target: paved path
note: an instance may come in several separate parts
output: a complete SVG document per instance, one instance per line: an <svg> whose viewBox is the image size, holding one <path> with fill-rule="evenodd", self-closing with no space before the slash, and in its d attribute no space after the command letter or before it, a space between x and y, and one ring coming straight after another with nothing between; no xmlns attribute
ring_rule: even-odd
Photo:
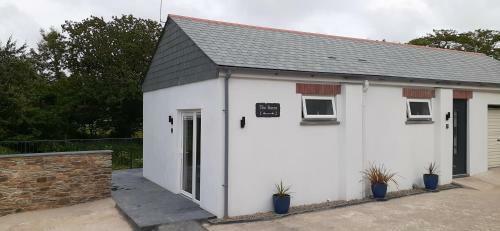
<svg viewBox="0 0 500 231"><path fill-rule="evenodd" d="M478 189L466 188L448 190L436 193L430 193L396 199L385 202L378 202L343 208L292 216L270 221L237 224L206 226L209 230L215 231L244 230L261 230L265 231L284 230L333 230L337 231L346 230L454 230L500 230L500 169L494 169L485 174L469 178L458 179L461 183L468 184L471 188L474 184Z"/></svg>
<svg viewBox="0 0 500 231"><path fill-rule="evenodd" d="M113 185L112 198L116 201L117 206L132 223L139 229L149 230L163 224L171 224L180 228L185 224L190 224L183 221L202 220L215 216L202 209L195 203L180 195L174 194L169 191L142 177L142 169L132 169L130 170L113 171Z"/></svg>

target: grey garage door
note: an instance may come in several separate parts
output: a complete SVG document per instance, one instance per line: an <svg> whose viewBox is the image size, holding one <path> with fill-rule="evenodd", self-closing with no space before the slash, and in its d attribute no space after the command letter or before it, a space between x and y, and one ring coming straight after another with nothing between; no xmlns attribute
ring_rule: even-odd
<svg viewBox="0 0 500 231"><path fill-rule="evenodd" d="M495 167L500 167L500 108L489 108L488 111L488 168Z"/></svg>

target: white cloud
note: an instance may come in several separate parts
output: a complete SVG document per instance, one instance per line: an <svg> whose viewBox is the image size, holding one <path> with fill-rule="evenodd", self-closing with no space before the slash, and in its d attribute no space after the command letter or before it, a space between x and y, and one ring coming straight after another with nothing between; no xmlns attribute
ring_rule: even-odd
<svg viewBox="0 0 500 231"><path fill-rule="evenodd" d="M365 16L369 18L368 22L373 30L370 35L374 37L381 37L389 41L402 42L409 40L431 31L433 22L436 21L431 8L425 1L411 0L373 0L368 3L365 9Z"/></svg>
<svg viewBox="0 0 500 231"><path fill-rule="evenodd" d="M313 1L295 0L251 0L163 0L163 21L169 13L256 25L356 37L403 42L430 32L434 29L449 28L465 31L479 28L500 29L500 1L494 0L436 0L317 0ZM53 27L58 28L67 20L77 21L92 15L108 18L114 15L133 14L134 16L159 20L160 0L40 0L36 1L28 0L0 0L0 41L4 41L12 34L18 41L27 41L31 46L40 38L38 30Z"/></svg>
<svg viewBox="0 0 500 231"><path fill-rule="evenodd" d="M35 44L38 37L41 25L36 22L30 15L22 11L12 4L6 4L4 5L0 5L0 42L4 43L12 36L13 39L18 41L18 43L26 43L30 45Z"/></svg>

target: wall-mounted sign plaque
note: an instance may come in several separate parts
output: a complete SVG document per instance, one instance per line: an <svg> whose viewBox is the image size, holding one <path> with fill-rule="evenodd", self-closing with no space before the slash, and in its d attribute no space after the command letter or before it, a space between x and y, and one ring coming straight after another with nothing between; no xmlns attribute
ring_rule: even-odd
<svg viewBox="0 0 500 231"><path fill-rule="evenodd" d="M280 104L278 103L256 103L256 116L259 117L280 117Z"/></svg>

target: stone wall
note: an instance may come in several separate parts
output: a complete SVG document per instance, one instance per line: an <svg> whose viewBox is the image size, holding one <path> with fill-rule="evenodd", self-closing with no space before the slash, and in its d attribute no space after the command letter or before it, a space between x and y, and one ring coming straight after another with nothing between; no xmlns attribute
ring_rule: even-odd
<svg viewBox="0 0 500 231"><path fill-rule="evenodd" d="M111 178L112 168L111 157L112 159L111 151L89 151L83 152L45 153L14 155L0 155L0 216L13 213L31 210L53 208L76 204L109 197L111 193Z"/></svg>

